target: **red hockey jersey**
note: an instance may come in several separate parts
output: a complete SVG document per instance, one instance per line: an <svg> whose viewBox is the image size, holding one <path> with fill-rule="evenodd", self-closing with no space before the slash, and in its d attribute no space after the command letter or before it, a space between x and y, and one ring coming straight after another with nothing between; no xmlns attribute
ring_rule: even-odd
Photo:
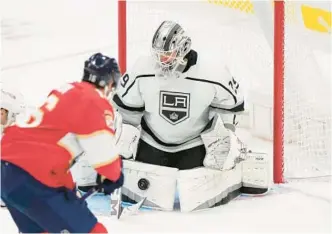
<svg viewBox="0 0 332 234"><path fill-rule="evenodd" d="M115 182L119 178L121 171L121 160L118 154L115 143L114 130L114 113L111 105L103 94L92 85L85 82L77 82L75 83L67 84L60 88L51 92L48 97L46 102L24 121L20 121L15 125L7 128L1 142L2 160L10 162L20 167L44 184L51 187L59 187L64 186L68 188L73 188L74 184L71 174L69 170L76 157L83 155L97 171L100 174Z"/></svg>

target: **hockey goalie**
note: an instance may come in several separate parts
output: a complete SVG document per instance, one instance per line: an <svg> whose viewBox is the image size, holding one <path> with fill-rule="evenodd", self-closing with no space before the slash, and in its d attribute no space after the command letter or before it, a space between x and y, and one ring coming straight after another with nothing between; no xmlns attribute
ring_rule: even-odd
<svg viewBox="0 0 332 234"><path fill-rule="evenodd" d="M191 48L192 40L178 23L171 21L163 21L152 38L152 54L145 57L141 57L131 70L124 74L118 85L113 101L123 117L123 128L119 143L124 150L122 156L129 160L124 160L125 181L122 190L124 197L133 202L146 198L145 205L162 210L173 210L175 198L179 200L181 211L185 212L214 207L229 201L241 193L264 193L268 191L269 177L267 156L262 153L251 153L235 134L236 115L244 111L244 99L239 84L226 68L217 60L213 53L199 53Z"/></svg>

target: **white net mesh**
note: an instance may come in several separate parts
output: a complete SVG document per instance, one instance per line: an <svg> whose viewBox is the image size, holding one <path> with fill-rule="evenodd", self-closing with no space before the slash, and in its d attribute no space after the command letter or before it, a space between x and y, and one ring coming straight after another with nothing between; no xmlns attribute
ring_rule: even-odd
<svg viewBox="0 0 332 234"><path fill-rule="evenodd" d="M210 46L220 49L220 56L224 58L232 73L241 83L245 89L247 101L251 101L250 94L262 94L269 99L267 103L272 107L273 93L273 54L271 49L273 36L272 25L272 2L231 1L217 0L179 2L173 1L127 1L127 31L128 49L127 60L129 69L138 56L149 53L153 34L161 22L168 19L177 21L186 29L193 40L193 48L199 48L198 51ZM331 175L331 74L329 68L331 61L331 54L330 35L331 21L328 20L331 15L331 11L323 1L319 5L315 1L303 3L297 2L286 2L285 49L285 100L284 104L285 112L284 119L285 149L285 177L309 177Z"/></svg>
<svg viewBox="0 0 332 234"><path fill-rule="evenodd" d="M286 24L285 29L285 131L285 143L287 143L285 150L286 175L295 177L318 176L331 175L331 80L331 73L324 71L323 67L325 62L331 63L331 45L327 45L326 41L332 40L330 34L321 32L317 32L312 31L313 36L323 36L317 37L311 42L300 39L307 34L292 30L297 27L295 26Z"/></svg>

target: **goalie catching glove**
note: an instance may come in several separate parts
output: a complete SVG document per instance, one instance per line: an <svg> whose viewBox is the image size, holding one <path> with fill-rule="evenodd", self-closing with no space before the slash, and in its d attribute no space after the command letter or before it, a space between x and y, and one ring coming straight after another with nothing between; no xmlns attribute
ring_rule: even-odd
<svg viewBox="0 0 332 234"><path fill-rule="evenodd" d="M244 159L247 152L247 148L238 138L232 130L225 128L224 124L219 114L216 114L213 120L211 127L202 133L201 132L201 137L205 147L206 151L206 155L203 162L204 166L208 168L220 170L229 170L235 167L236 163Z"/></svg>
<svg viewBox="0 0 332 234"><path fill-rule="evenodd" d="M216 114L213 120L211 127L202 133L201 137L206 149L206 155L203 163L205 167L222 171L226 171L233 170L238 165L240 165L242 170L242 186L241 193L251 193L260 194L267 192L271 184L270 180L269 159L269 155L263 152L248 150L247 146L238 138L234 132L226 128L220 116Z"/></svg>

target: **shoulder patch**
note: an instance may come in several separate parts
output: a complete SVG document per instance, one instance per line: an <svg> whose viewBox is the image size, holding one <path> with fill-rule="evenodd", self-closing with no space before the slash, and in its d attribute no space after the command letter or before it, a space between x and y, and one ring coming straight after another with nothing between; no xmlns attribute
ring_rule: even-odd
<svg viewBox="0 0 332 234"><path fill-rule="evenodd" d="M115 131L114 119L114 115L111 111L107 110L105 110L104 113L106 125L114 131Z"/></svg>

